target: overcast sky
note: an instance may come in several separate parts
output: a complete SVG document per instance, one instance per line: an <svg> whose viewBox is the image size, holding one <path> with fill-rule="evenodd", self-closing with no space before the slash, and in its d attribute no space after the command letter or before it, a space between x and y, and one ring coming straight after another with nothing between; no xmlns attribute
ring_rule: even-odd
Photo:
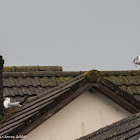
<svg viewBox="0 0 140 140"><path fill-rule="evenodd" d="M93 69L102 70L127 70L140 69L140 67L135 67L132 63L133 58L138 55L140 55L140 0L48 0L0 0L0 50L5 62L5 66L34 65L62 65L64 70L89 70Z"/></svg>

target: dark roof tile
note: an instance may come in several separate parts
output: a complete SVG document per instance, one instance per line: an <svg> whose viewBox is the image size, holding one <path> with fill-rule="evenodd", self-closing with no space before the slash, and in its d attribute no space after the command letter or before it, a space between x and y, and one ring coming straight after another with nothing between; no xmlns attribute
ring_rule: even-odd
<svg viewBox="0 0 140 140"><path fill-rule="evenodd" d="M39 90L37 89L39 88L34 88L35 92L35 93L37 96L41 94ZM27 89L28 89L28 88L27 87Z"/></svg>
<svg viewBox="0 0 140 140"><path fill-rule="evenodd" d="M24 86L25 86L25 79L24 81L22 77L18 77L20 78L17 78L18 82L21 87Z"/></svg>
<svg viewBox="0 0 140 140"><path fill-rule="evenodd" d="M11 84L11 87L16 86L16 85L13 78L11 77L10 76L9 80ZM4 80L5 80L5 79L4 78Z"/></svg>
<svg viewBox="0 0 140 140"><path fill-rule="evenodd" d="M7 87L11 87L11 82L10 84L9 78L6 78L4 81L5 86Z"/></svg>
<svg viewBox="0 0 140 140"><path fill-rule="evenodd" d="M22 88L17 88L17 95L23 96L24 95L21 89Z"/></svg>
<svg viewBox="0 0 140 140"><path fill-rule="evenodd" d="M52 77L49 78L52 84L51 86L54 87L58 85L56 81L56 78ZM66 81L69 79L65 80Z"/></svg>
<svg viewBox="0 0 140 140"><path fill-rule="evenodd" d="M133 94L132 89L132 87L131 86L127 86L127 89L126 89L128 93Z"/></svg>
<svg viewBox="0 0 140 140"><path fill-rule="evenodd" d="M7 96L9 95L9 88L5 87L4 90L4 95Z"/></svg>
<svg viewBox="0 0 140 140"><path fill-rule="evenodd" d="M28 77L26 78L27 86L32 86L32 78L31 77Z"/></svg>
<svg viewBox="0 0 140 140"><path fill-rule="evenodd" d="M33 96L34 95L36 95L35 89L31 86L29 86L30 93L28 94Z"/></svg>
<svg viewBox="0 0 140 140"><path fill-rule="evenodd" d="M15 82L15 87L19 87L20 85L17 79L18 78L13 78L14 84Z"/></svg>
<svg viewBox="0 0 140 140"><path fill-rule="evenodd" d="M36 81L36 86L41 86L40 82L40 78L38 77L34 77L35 83Z"/></svg>
<svg viewBox="0 0 140 140"><path fill-rule="evenodd" d="M43 92L43 87L40 86L38 87L37 88L40 94L44 93Z"/></svg>
<svg viewBox="0 0 140 140"><path fill-rule="evenodd" d="M16 98L16 95L19 95L18 88L16 87L12 87L13 91L15 95ZM10 95L8 92L8 97ZM5 88L4 87L4 89L5 89Z"/></svg>
<svg viewBox="0 0 140 140"><path fill-rule="evenodd" d="M27 95L31 94L30 93L30 91L28 87L21 87L22 92L24 96Z"/></svg>
<svg viewBox="0 0 140 140"><path fill-rule="evenodd" d="M8 88L8 91L11 96L15 96L15 94L12 88Z"/></svg>

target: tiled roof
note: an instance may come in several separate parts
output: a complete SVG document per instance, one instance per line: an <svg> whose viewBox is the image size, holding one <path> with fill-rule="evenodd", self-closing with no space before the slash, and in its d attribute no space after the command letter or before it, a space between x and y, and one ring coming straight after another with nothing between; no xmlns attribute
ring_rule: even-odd
<svg viewBox="0 0 140 140"><path fill-rule="evenodd" d="M30 67L32 66L26 67L27 66L23 67L18 66L20 67L6 67L4 68L3 79L4 92L4 96L8 96L14 101L21 101L28 95L33 96L37 96L63 83L83 73L84 72L72 72L66 71L68 72L62 71L62 67L58 66L38 66Z"/></svg>
<svg viewBox="0 0 140 140"><path fill-rule="evenodd" d="M14 66L12 67L4 67L4 71L3 75L4 79L3 78L4 90L4 96L10 96L13 101L21 101L28 95L33 96L37 96L42 93L63 83L73 78L78 75L79 75L85 72L76 71L72 71L70 72L66 71L62 71L62 67L60 66ZM140 71L100 71L100 72L104 78L112 82L118 86L121 89L129 93L135 97L136 99L140 100Z"/></svg>
<svg viewBox="0 0 140 140"><path fill-rule="evenodd" d="M37 82L34 85L32 81L30 85L27 85L28 83L26 78L30 78L30 82L33 77L33 81L35 81L35 77L43 79L45 78L46 79L55 78L55 82L57 82L57 78L64 78L71 77L70 79L66 80L65 79L62 83L58 84L52 88L48 90L44 90L43 93L37 94L33 100L22 107L12 116L10 118L6 119L6 122L0 125L0 136L6 134L10 135L23 134L23 135L27 134L36 127L49 118L58 111L81 94L86 90L92 87L97 89L117 103L132 113L140 112L140 101L136 99L129 93L119 88L113 81L109 80L109 76L115 76L116 74L109 75L109 71L107 76L106 72L99 72L95 70L84 73L86 72L75 72L53 71L39 71L17 72L6 72L3 74L5 79L8 78L9 82L11 77L13 80L15 77L18 82L18 84L20 84L20 79L27 81L25 83L24 81L21 85L12 85L8 86L8 85L3 88L13 89L13 86L17 87L15 88L21 88L25 87L30 89L30 86L34 88L35 89L39 86L44 87L48 86L43 84L37 85L36 86ZM11 94L8 95L14 98L17 97L21 97L24 96L19 94L17 95L11 96ZM48 84L48 81L46 81L46 84ZM32 93L31 96L33 96ZM117 75L120 76L122 75ZM140 75L135 75L138 76Z"/></svg>
<svg viewBox="0 0 140 140"><path fill-rule="evenodd" d="M98 130L90 134L85 136L78 139L76 140L139 140L140 136L140 113L136 113L138 114L135 114L122 120L105 127Z"/></svg>
<svg viewBox="0 0 140 140"><path fill-rule="evenodd" d="M13 114L13 116L6 120L6 122L0 125L0 136L9 135L14 135L19 133L20 136L22 132L23 136L24 135L28 133L36 126L37 126L47 119L49 118L63 107L73 100L87 89L91 87L92 85L92 83L87 83L87 81L85 79L85 75L80 75L76 77L67 82L60 85L46 92L43 96L41 95L38 96L37 99L29 103L22 107L21 106L20 112L18 109L18 112Z"/></svg>
<svg viewBox="0 0 140 140"><path fill-rule="evenodd" d="M136 99L140 100L140 72L139 70L135 71L137 70L133 71L101 71L101 74L105 77L103 78L107 79L115 84L121 89L133 95Z"/></svg>

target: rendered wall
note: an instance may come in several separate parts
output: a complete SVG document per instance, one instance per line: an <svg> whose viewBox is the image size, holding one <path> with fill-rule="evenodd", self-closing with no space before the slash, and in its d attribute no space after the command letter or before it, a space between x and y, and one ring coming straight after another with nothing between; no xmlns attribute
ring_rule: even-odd
<svg viewBox="0 0 140 140"><path fill-rule="evenodd" d="M86 92L81 95L57 113L48 120L34 130L30 133L27 136L26 140L73 140L80 137L90 133L98 129L107 125L109 125L130 115L132 115L130 113L108 98L101 93L96 91L94 93Z"/></svg>

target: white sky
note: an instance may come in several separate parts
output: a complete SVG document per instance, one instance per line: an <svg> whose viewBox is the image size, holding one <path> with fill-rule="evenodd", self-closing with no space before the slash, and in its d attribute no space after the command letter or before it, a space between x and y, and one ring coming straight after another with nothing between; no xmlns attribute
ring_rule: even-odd
<svg viewBox="0 0 140 140"><path fill-rule="evenodd" d="M140 69L140 67L135 67L132 63L133 58L138 55L140 55L140 0L48 0L0 0L0 49L5 61L5 66L30 65L62 65L64 70L89 70L93 69L102 70L125 70Z"/></svg>

